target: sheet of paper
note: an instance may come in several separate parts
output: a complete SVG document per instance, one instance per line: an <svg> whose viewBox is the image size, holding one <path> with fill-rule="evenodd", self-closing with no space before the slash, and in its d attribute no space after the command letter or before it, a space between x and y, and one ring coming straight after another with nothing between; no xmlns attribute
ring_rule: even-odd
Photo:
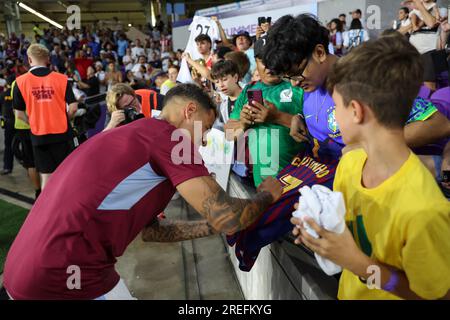
<svg viewBox="0 0 450 320"><path fill-rule="evenodd" d="M225 133L217 129L213 128L208 134L207 139L207 147L199 147L199 151L202 156L208 171L215 174L216 180L221 187L226 191L227 191L228 184L231 166L233 161L234 149L234 142L227 141L225 138Z"/></svg>

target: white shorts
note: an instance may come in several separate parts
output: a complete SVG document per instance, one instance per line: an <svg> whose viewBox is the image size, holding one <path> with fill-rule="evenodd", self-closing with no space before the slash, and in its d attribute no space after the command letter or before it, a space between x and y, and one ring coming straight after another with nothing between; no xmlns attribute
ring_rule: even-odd
<svg viewBox="0 0 450 320"><path fill-rule="evenodd" d="M129 291L122 278L121 278L115 287L109 292L93 300L137 300L137 298L134 298Z"/></svg>
<svg viewBox="0 0 450 320"><path fill-rule="evenodd" d="M124 279L120 279L116 286L110 291L107 293L93 300L137 300L137 298L134 298L129 291L123 280ZM9 294L6 290L10 300L14 300Z"/></svg>

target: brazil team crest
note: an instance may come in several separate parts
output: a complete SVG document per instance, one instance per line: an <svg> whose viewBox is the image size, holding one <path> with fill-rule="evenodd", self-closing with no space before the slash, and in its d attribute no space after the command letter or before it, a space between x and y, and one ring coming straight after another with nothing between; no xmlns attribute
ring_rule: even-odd
<svg viewBox="0 0 450 320"><path fill-rule="evenodd" d="M333 107L331 112L328 112L328 122L327 120L329 130L334 133L337 133L339 130L338 123L337 125L335 114L335 107Z"/></svg>

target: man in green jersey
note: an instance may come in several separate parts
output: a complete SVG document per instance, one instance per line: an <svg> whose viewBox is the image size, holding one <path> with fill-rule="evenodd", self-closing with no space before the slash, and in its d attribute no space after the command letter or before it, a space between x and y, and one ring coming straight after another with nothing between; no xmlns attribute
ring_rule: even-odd
<svg viewBox="0 0 450 320"><path fill-rule="evenodd" d="M293 116L303 112L303 90L299 87L293 87L290 82L284 81L279 77L271 75L262 62L261 57L266 42L264 37L255 42L254 50L257 67L261 80L257 82L253 82L246 86L236 101L233 111L230 116L230 120L224 128L234 130L238 136L238 130L248 131L251 162L253 166L253 176L256 187L268 176L276 176L280 170L289 164L294 156L303 148L303 144L295 142L290 135L289 125ZM261 90L265 105L248 101L247 90ZM251 109L247 106L251 103L258 108L265 110L264 117L256 118L248 116Z"/></svg>

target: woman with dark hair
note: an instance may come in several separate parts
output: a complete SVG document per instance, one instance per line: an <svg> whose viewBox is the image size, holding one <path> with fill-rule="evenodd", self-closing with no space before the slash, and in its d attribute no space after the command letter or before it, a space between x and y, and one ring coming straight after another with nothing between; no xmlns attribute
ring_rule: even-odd
<svg viewBox="0 0 450 320"><path fill-rule="evenodd" d="M333 45L335 55L340 56L342 56L343 52L343 37L342 32L343 34L343 28L342 23L338 18L334 19L330 22L330 33L331 41Z"/></svg>
<svg viewBox="0 0 450 320"><path fill-rule="evenodd" d="M351 25L349 31L345 32L344 35L344 47L349 51L365 42L369 40L369 36L368 32L364 29L360 20L358 19L353 19L351 23Z"/></svg>

